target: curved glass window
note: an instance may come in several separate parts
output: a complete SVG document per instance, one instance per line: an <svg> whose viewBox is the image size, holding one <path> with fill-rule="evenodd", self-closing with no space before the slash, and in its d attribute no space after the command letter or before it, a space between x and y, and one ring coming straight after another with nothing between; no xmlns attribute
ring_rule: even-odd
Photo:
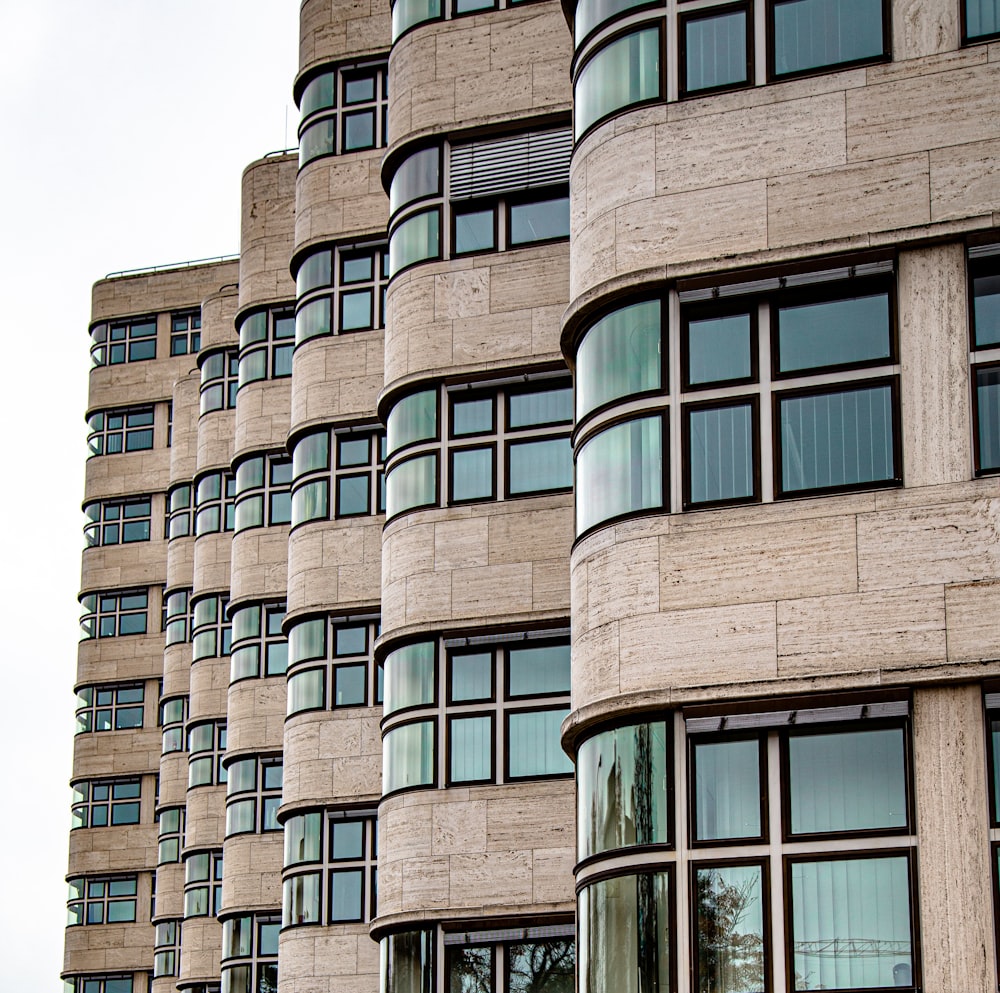
<svg viewBox="0 0 1000 993"><path fill-rule="evenodd" d="M575 135L578 140L593 124L625 107L660 98L662 92L661 77L660 30L654 27L642 29L620 37L610 43L585 63L576 79L574 90L574 121Z"/></svg>
<svg viewBox="0 0 1000 993"><path fill-rule="evenodd" d="M439 258L441 253L440 238L440 208L436 207L408 217L396 226L389 236L389 268L390 276L394 275L411 265L421 261Z"/></svg>
<svg viewBox="0 0 1000 993"><path fill-rule="evenodd" d="M322 856L322 813L317 811L291 817L286 820L284 827L284 863L286 867L308 862L319 862Z"/></svg>
<svg viewBox="0 0 1000 993"><path fill-rule="evenodd" d="M168 539L192 535L193 489L191 484L186 483L172 487L168 494Z"/></svg>
<svg viewBox="0 0 1000 993"><path fill-rule="evenodd" d="M578 896L578 972L580 993L642 993L649 990L668 991L672 989L670 951L675 941L670 929L671 879L665 871L612 877L583 887Z"/></svg>
<svg viewBox="0 0 1000 993"><path fill-rule="evenodd" d="M390 185L390 214L411 203L441 193L441 151L439 147L433 146L414 153L404 160L394 172Z"/></svg>
<svg viewBox="0 0 1000 993"><path fill-rule="evenodd" d="M235 409L239 367L238 351L233 348L210 353L201 360L200 414L226 409Z"/></svg>
<svg viewBox="0 0 1000 993"><path fill-rule="evenodd" d="M433 454L412 458L398 464L386 475L386 514L390 518L407 510L430 506L437 504L437 455Z"/></svg>
<svg viewBox="0 0 1000 993"><path fill-rule="evenodd" d="M238 389L253 381L289 377L292 373L292 360L295 332L295 315L289 310L277 306L245 316L239 325Z"/></svg>
<svg viewBox="0 0 1000 993"><path fill-rule="evenodd" d="M577 534L581 534L598 523L631 513L663 507L663 420L659 415L624 422L613 426L588 439L578 450L577 460L576 520Z"/></svg>
<svg viewBox="0 0 1000 993"><path fill-rule="evenodd" d="M417 441L433 439L437 436L437 390L432 389L409 395L396 402L388 414L387 423L387 453L392 454L405 446Z"/></svg>
<svg viewBox="0 0 1000 993"><path fill-rule="evenodd" d="M205 475L197 480L195 492L195 535L200 536L205 534L234 530L235 514L234 504L236 489L235 477L228 472L219 471Z"/></svg>
<svg viewBox="0 0 1000 993"><path fill-rule="evenodd" d="M810 73L820 69L881 59L886 53L883 20L883 5L881 0L774 0L771 6L773 26L772 75L777 78Z"/></svg>
<svg viewBox="0 0 1000 993"><path fill-rule="evenodd" d="M288 716L308 710L323 709L325 705L325 669L309 669L289 675L287 682L287 712Z"/></svg>
<svg viewBox="0 0 1000 993"><path fill-rule="evenodd" d="M391 16L393 41L397 40L408 29L424 22L437 19L443 16L442 9L442 0L397 0L392 6Z"/></svg>
<svg viewBox="0 0 1000 993"><path fill-rule="evenodd" d="M255 456L241 461L236 470L236 486L234 528L237 532L253 527L270 526L289 523L291 519L291 498L292 462L282 453Z"/></svg>
<svg viewBox="0 0 1000 993"><path fill-rule="evenodd" d="M381 979L380 990L384 993L435 993L434 931L425 930L399 933L384 937L380 944Z"/></svg>
<svg viewBox="0 0 1000 993"><path fill-rule="evenodd" d="M92 362L93 366L114 365L152 359L156 359L157 320L155 316L136 318L96 325L90 330L93 343L91 350Z"/></svg>
<svg viewBox="0 0 1000 993"><path fill-rule="evenodd" d="M121 544L145 541L149 541L151 536L151 497L134 499L96 502L85 505L84 510L89 522L84 529L85 538L88 547Z"/></svg>
<svg viewBox="0 0 1000 993"><path fill-rule="evenodd" d="M398 790L434 784L435 779L436 752L435 745L435 726L433 720L423 720L393 728L385 733L383 740L383 796Z"/></svg>
<svg viewBox="0 0 1000 993"><path fill-rule="evenodd" d="M649 5L650 0L578 0L574 15L574 32L575 42L577 46L598 26L626 11L636 7Z"/></svg>
<svg viewBox="0 0 1000 993"><path fill-rule="evenodd" d="M93 412L88 419L90 433L87 440L90 456L119 454L154 449L154 408L150 406L126 410L110 410Z"/></svg>
<svg viewBox="0 0 1000 993"><path fill-rule="evenodd" d="M230 683L242 679L283 675L287 670L288 645L282 633L282 625L285 614L285 604L257 605L244 606L232 613L232 633Z"/></svg>
<svg viewBox="0 0 1000 993"><path fill-rule="evenodd" d="M665 722L658 722L626 726L602 732L584 741L579 747L577 757L577 849L580 860L599 853L625 847L671 843L668 803L668 775L670 757Z"/></svg>
<svg viewBox="0 0 1000 993"><path fill-rule="evenodd" d="M428 641L407 645L392 652L386 658L384 664L384 714L387 715L408 707L435 703L436 663L436 642Z"/></svg>
<svg viewBox="0 0 1000 993"><path fill-rule="evenodd" d="M306 873L283 880L282 919L282 928L292 925L320 923L321 919L321 875L317 873Z"/></svg>
<svg viewBox="0 0 1000 993"><path fill-rule="evenodd" d="M576 415L578 419L620 397L659 391L663 385L663 361L661 357L661 304L659 300L649 300L623 307L598 320L587 332L579 344L576 355Z"/></svg>

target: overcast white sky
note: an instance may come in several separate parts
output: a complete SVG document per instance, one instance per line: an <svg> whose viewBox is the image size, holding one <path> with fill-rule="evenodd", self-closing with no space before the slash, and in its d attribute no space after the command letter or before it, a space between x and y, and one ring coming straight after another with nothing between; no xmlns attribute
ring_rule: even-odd
<svg viewBox="0 0 1000 993"><path fill-rule="evenodd" d="M296 111L290 94L297 65L298 0L0 0L0 278L4 359L0 414L4 433L0 475L0 619L3 700L0 742L4 765L0 788L0 986L11 993L57 993L60 983L65 912L73 715L82 513L90 293L91 283L112 271L235 253L239 250L240 176L245 165L269 152L295 144Z"/></svg>

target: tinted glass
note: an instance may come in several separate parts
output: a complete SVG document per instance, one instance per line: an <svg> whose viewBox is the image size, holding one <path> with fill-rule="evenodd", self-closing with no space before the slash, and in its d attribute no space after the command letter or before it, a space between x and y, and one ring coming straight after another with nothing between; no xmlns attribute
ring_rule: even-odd
<svg viewBox="0 0 1000 993"><path fill-rule="evenodd" d="M454 718L449 721L449 778L452 783L490 780L493 776L492 758L493 718L488 716Z"/></svg>
<svg viewBox="0 0 1000 993"><path fill-rule="evenodd" d="M978 442L978 462L980 471L1000 469L1000 366L976 370L976 391Z"/></svg>
<svg viewBox="0 0 1000 993"><path fill-rule="evenodd" d="M751 350L754 346L751 337L751 321L749 312L731 315L688 320L685 328L686 334L687 367L686 372L687 382L693 386L712 383L720 383L750 378L752 374Z"/></svg>
<svg viewBox="0 0 1000 993"><path fill-rule="evenodd" d="M748 83L747 46L747 10L731 10L724 13L688 19L683 22L685 54L684 87L687 93Z"/></svg>
<svg viewBox="0 0 1000 993"><path fill-rule="evenodd" d="M692 409L688 411L690 495L690 504L740 499L754 496L754 419L751 405L746 403L732 406Z"/></svg>
<svg viewBox="0 0 1000 993"><path fill-rule="evenodd" d="M973 307L974 341L976 347L985 347L1000 344L1000 274L985 274L973 277ZM997 12L997 23L1000 24L1000 0L995 0L995 8Z"/></svg>
<svg viewBox="0 0 1000 993"><path fill-rule="evenodd" d="M384 736L383 761L383 793L387 794L398 789L431 784L434 780L434 726L432 721L422 721L389 730Z"/></svg>
<svg viewBox="0 0 1000 993"><path fill-rule="evenodd" d="M515 204L510 207L510 220L509 241L512 246L569 237L569 197L558 197L524 204Z"/></svg>
<svg viewBox="0 0 1000 993"><path fill-rule="evenodd" d="M389 245L390 273L395 274L406 267L420 261L439 257L440 215L438 207L407 218L391 233Z"/></svg>
<svg viewBox="0 0 1000 993"><path fill-rule="evenodd" d="M537 442L511 442L508 447L509 470L508 491L513 495L572 488L573 479L572 447L569 438L556 438Z"/></svg>
<svg viewBox="0 0 1000 993"><path fill-rule="evenodd" d="M358 921L363 919L362 892L363 874L361 870L339 870L331 873L331 902L330 917L331 921Z"/></svg>
<svg viewBox="0 0 1000 993"><path fill-rule="evenodd" d="M437 500L437 459L435 455L426 455L406 461L393 469L386 477L386 512L389 517L412 508L434 504Z"/></svg>
<svg viewBox="0 0 1000 993"><path fill-rule="evenodd" d="M456 450L450 453L451 499L455 501L462 501L489 498L494 496L493 479L493 447Z"/></svg>
<svg viewBox="0 0 1000 993"><path fill-rule="evenodd" d="M570 649L569 644L508 650L508 693L509 697L533 696L557 693L568 693L570 689Z"/></svg>
<svg viewBox="0 0 1000 993"><path fill-rule="evenodd" d="M397 0L392 6L391 18L392 24L392 38L394 42L402 33L414 25L442 16L441 0Z"/></svg>
<svg viewBox="0 0 1000 993"><path fill-rule="evenodd" d="M745 740L695 743L693 747L695 839L700 841L736 838L755 838L761 836L760 741L755 739Z"/></svg>
<svg viewBox="0 0 1000 993"><path fill-rule="evenodd" d="M452 655L449 661L450 671L449 693L451 701L458 702L490 699L493 694L492 678L493 672L493 654L488 652Z"/></svg>
<svg viewBox="0 0 1000 993"><path fill-rule="evenodd" d="M508 993L575 993L575 943L571 938L551 941L508 945Z"/></svg>
<svg viewBox="0 0 1000 993"><path fill-rule="evenodd" d="M404 160L396 170L391 181L390 190L390 214L414 201L440 192L440 151L436 146L415 153ZM394 20L401 4L397 3L393 11Z"/></svg>
<svg viewBox="0 0 1000 993"><path fill-rule="evenodd" d="M574 31L576 43L579 44L593 28L623 11L643 4L646 0L579 0L576 7L574 18Z"/></svg>
<svg viewBox="0 0 1000 993"><path fill-rule="evenodd" d="M776 77L844 63L881 57L883 51L882 0L783 0L773 5L774 71Z"/></svg>
<svg viewBox="0 0 1000 993"><path fill-rule="evenodd" d="M560 726L570 710L566 708L548 711L507 713L508 774L512 778L542 776L573 773L573 764L560 746Z"/></svg>
<svg viewBox="0 0 1000 993"><path fill-rule="evenodd" d="M458 254L479 251L486 251L495 249L494 208L462 212L454 211L455 227L455 239L454 252Z"/></svg>
<svg viewBox="0 0 1000 993"><path fill-rule="evenodd" d="M967 37L971 39L990 36L1000 32L1000 0L965 0L966 28Z"/></svg>
<svg viewBox="0 0 1000 993"><path fill-rule="evenodd" d="M396 403L389 412L387 424L387 451L391 453L410 443L435 437L437 432L437 391L428 390L405 397Z"/></svg>
<svg viewBox="0 0 1000 993"><path fill-rule="evenodd" d="M389 654L385 660L384 713L388 715L402 708L433 703L435 698L436 642L419 642L401 648Z"/></svg>

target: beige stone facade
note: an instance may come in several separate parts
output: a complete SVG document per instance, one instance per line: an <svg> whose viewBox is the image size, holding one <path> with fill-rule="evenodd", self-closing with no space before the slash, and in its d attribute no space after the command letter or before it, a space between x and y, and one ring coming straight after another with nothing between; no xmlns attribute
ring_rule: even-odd
<svg viewBox="0 0 1000 993"><path fill-rule="evenodd" d="M81 650L64 976L72 993L710 993L901 988L916 993L997 990L1000 888L1000 203L999 35L963 0L605 5L594 0L435 4L305 0L300 10L299 153L263 157L243 172L241 258L113 276L94 285Z"/></svg>

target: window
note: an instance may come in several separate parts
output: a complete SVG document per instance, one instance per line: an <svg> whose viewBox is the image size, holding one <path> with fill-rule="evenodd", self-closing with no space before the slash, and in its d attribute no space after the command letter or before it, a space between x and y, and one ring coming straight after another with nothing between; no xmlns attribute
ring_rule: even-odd
<svg viewBox="0 0 1000 993"><path fill-rule="evenodd" d="M175 356L190 354L195 354L200 350L201 332L201 317L200 310L171 314L170 355Z"/></svg>
<svg viewBox="0 0 1000 993"><path fill-rule="evenodd" d="M90 333L92 338L91 357L93 366L115 365L152 359L156 358L156 315L101 323L93 326Z"/></svg>
<svg viewBox="0 0 1000 993"><path fill-rule="evenodd" d="M306 711L379 705L382 701L382 667L376 664L373 648L380 631L378 616L360 616L344 619L325 615L295 622L288 632L289 667L287 699L288 716Z"/></svg>
<svg viewBox="0 0 1000 993"><path fill-rule="evenodd" d="M136 499L95 502L88 504L83 508L89 522L84 529L87 546L111 545L137 542L150 540L151 516L151 497L141 497Z"/></svg>
<svg viewBox="0 0 1000 993"><path fill-rule="evenodd" d="M201 360L200 415L214 411L235 409L238 384L239 362L239 354L237 349L226 349L205 354Z"/></svg>
<svg viewBox="0 0 1000 993"><path fill-rule="evenodd" d="M287 669L288 653L287 641L282 634L282 625L285 615L285 603L271 605L253 605L240 608L232 612L231 683L242 679L283 675Z"/></svg>
<svg viewBox="0 0 1000 993"><path fill-rule="evenodd" d="M238 389L253 381L290 377L292 373L292 356L294 348L295 326L294 313L285 307L277 306L246 315L239 321L239 332Z"/></svg>
<svg viewBox="0 0 1000 993"><path fill-rule="evenodd" d="M226 725L224 721L210 721L189 724L188 729L189 772L188 789L227 783L227 772L223 764L223 759L226 748Z"/></svg>
<svg viewBox="0 0 1000 993"><path fill-rule="evenodd" d="M281 757L246 756L229 762L226 769L227 781L226 836L244 833L259 833L281 830L277 820L277 812L281 802L283 767Z"/></svg>
<svg viewBox="0 0 1000 993"><path fill-rule="evenodd" d="M188 699L185 695L162 700L160 707L160 723L163 728L162 737L162 755L177 751L183 751L185 746L184 721L187 713Z"/></svg>
<svg viewBox="0 0 1000 993"><path fill-rule="evenodd" d="M572 489L573 477L569 434L573 416L571 388L561 378L545 378L526 386L480 387L471 385L440 390L424 391L398 399L388 414L388 467L386 479L386 501L388 517L420 507L503 499ZM440 438L437 430L439 402L443 421Z"/></svg>
<svg viewBox="0 0 1000 993"><path fill-rule="evenodd" d="M180 939L181 923L179 919L156 922L155 926L153 978L177 976L180 954Z"/></svg>
<svg viewBox="0 0 1000 993"><path fill-rule="evenodd" d="M771 713L698 714L600 730L578 745L578 849L583 867L579 906L581 992L601 991L614 974L654 974L665 989L677 956L674 917L685 915L698 989L759 990L775 988L782 972L789 990L919 988L915 954L915 874L908 703L888 699L812 709L805 700L793 710ZM683 795L675 805L673 748L683 748L687 765ZM604 859L634 850L636 866L607 878ZM787 933L770 933L780 920Z"/></svg>
<svg viewBox="0 0 1000 993"><path fill-rule="evenodd" d="M577 534L582 534L600 523L651 510L690 509L902 484L893 282L890 263L875 262L798 277L759 280L752 284L679 289L680 321L676 329L666 320L670 297L640 300L612 310L589 324L579 340L576 353L577 477ZM679 368L668 367L667 353L679 355ZM628 409L619 414L614 409L628 401Z"/></svg>
<svg viewBox="0 0 1000 993"><path fill-rule="evenodd" d="M1000 472L1000 245L971 250L969 265L971 330L973 401L973 415L975 439L975 464L977 475Z"/></svg>
<svg viewBox="0 0 1000 993"><path fill-rule="evenodd" d="M351 333L384 327L385 297L389 266L387 244L380 243L372 245L344 245L318 248L303 257L296 270L297 307L295 333L296 345L316 336Z"/></svg>
<svg viewBox="0 0 1000 993"><path fill-rule="evenodd" d="M222 993L278 993L278 935L281 924L280 919L263 914L248 914L226 920L223 924L222 951Z"/></svg>
<svg viewBox="0 0 1000 993"><path fill-rule="evenodd" d="M253 527L270 526L289 523L291 519L291 500L292 462L282 453L253 456L242 460L236 468L235 478L236 482L234 526L237 532Z"/></svg>
<svg viewBox="0 0 1000 993"><path fill-rule="evenodd" d="M136 922L137 875L123 876L80 877L69 879L68 926Z"/></svg>
<svg viewBox="0 0 1000 993"><path fill-rule="evenodd" d="M82 599L84 614L80 620L84 639L122 636L147 633L148 593L143 590L129 591L98 593L85 595Z"/></svg>
<svg viewBox="0 0 1000 993"><path fill-rule="evenodd" d="M521 5L529 0L394 0L391 6L392 30L393 43L410 29L418 25L429 21L455 18L484 11L513 8Z"/></svg>
<svg viewBox="0 0 1000 993"><path fill-rule="evenodd" d="M154 411L152 407L142 407L128 410L111 410L95 412L88 417L89 430L88 445L90 455L107 455L132 452L152 449L154 440Z"/></svg>
<svg viewBox="0 0 1000 993"><path fill-rule="evenodd" d="M143 728L143 710L144 688L142 684L129 684L118 686L84 686L77 691L78 703L76 714L76 734L83 733Z"/></svg>
<svg viewBox="0 0 1000 993"><path fill-rule="evenodd" d="M158 828L158 865L174 863L179 862L184 830L185 808L180 806L162 809L157 816Z"/></svg>
<svg viewBox="0 0 1000 993"><path fill-rule="evenodd" d="M196 498L195 531L197 536L224 531L233 531L235 523L235 509L236 481L234 475L224 471L218 471L201 476L196 482Z"/></svg>
<svg viewBox="0 0 1000 993"><path fill-rule="evenodd" d="M293 445L291 522L293 527L310 520L326 520L383 513L385 509L384 476L383 469L386 441L382 429L361 428L323 429L300 436Z"/></svg>
<svg viewBox="0 0 1000 993"><path fill-rule="evenodd" d="M316 811L291 816L285 823L285 871L283 887L283 925L359 923L369 921L374 917L377 883L377 827L375 810L350 810Z"/></svg>
<svg viewBox="0 0 1000 993"><path fill-rule="evenodd" d="M575 993L575 930L572 924L521 928L511 928L479 932L445 933L445 989L461 993ZM613 982L607 989L617 988Z"/></svg>
<svg viewBox="0 0 1000 993"><path fill-rule="evenodd" d="M963 0L961 6L963 37L963 42L967 43L983 41L1000 36L1000 2L996 0Z"/></svg>
<svg viewBox="0 0 1000 993"><path fill-rule="evenodd" d="M167 537L171 539L193 535L192 523L193 503L193 488L191 484L185 483L173 487L168 491L167 504Z"/></svg>
<svg viewBox="0 0 1000 993"><path fill-rule="evenodd" d="M133 977L129 975L110 975L108 976L79 976L65 980L65 993L133 993Z"/></svg>
<svg viewBox="0 0 1000 993"><path fill-rule="evenodd" d="M197 661L204 658L230 656L232 629L226 615L229 598L211 595L200 599L194 604L192 638L192 660Z"/></svg>
<svg viewBox="0 0 1000 993"><path fill-rule="evenodd" d="M221 903L223 868L223 858L221 850L200 852L186 855L184 859L185 873L184 908L184 919L218 915Z"/></svg>
<svg viewBox="0 0 1000 993"><path fill-rule="evenodd" d="M297 98L302 117L299 132L299 169L318 157L384 147L387 143L386 136L387 104L387 64L384 60L348 65L323 70L311 77Z"/></svg>
<svg viewBox="0 0 1000 993"><path fill-rule="evenodd" d="M190 607L190 600L191 590L185 589L172 591L164 596L165 609L165 622L164 626L166 646L188 642L190 635L191 620Z"/></svg>
<svg viewBox="0 0 1000 993"><path fill-rule="evenodd" d="M433 993L437 988L435 980L435 933L431 929L390 934L380 941L380 967L382 979L382 993Z"/></svg>
<svg viewBox="0 0 1000 993"><path fill-rule="evenodd" d="M499 644L496 636L414 642L393 650L386 656L383 749L383 794L421 786L460 786L572 775L572 766L560 747L560 724L569 711L569 639L550 632L534 632Z"/></svg>
<svg viewBox="0 0 1000 993"><path fill-rule="evenodd" d="M686 13L679 16L679 89L682 96L706 94L748 85L753 82L752 48L753 23L750 5L746 2L731 5L710 7L706 12Z"/></svg>
<svg viewBox="0 0 1000 993"><path fill-rule="evenodd" d="M72 828L92 828L138 824L140 819L141 780L137 779L110 779L106 780L81 781L73 784Z"/></svg>
<svg viewBox="0 0 1000 993"><path fill-rule="evenodd" d="M569 213L568 182L572 137L569 128L423 149L400 162L392 176L390 194L389 272L393 275L419 261L503 250L564 239L569 237Z"/></svg>

